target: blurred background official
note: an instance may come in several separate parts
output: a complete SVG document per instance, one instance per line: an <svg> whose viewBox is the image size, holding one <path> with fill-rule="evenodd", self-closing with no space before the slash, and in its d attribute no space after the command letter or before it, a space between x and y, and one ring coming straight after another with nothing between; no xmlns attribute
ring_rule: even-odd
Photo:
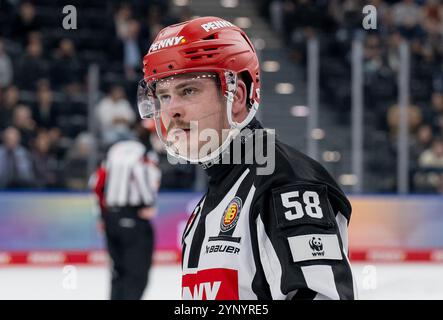
<svg viewBox="0 0 443 320"><path fill-rule="evenodd" d="M112 145L106 155L106 160L98 169L95 176L94 189L100 204L102 220L106 237L107 248L112 262L111 300L141 299L148 282L148 275L151 265L154 246L154 231L150 221L155 216L156 210L156 201L161 175L158 165L157 155L151 150L149 140L142 127L138 127L138 139L119 141Z"/></svg>

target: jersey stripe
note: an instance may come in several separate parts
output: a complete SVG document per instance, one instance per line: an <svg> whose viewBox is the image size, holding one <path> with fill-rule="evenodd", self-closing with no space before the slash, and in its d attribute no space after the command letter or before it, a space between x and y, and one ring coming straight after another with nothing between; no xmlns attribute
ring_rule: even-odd
<svg viewBox="0 0 443 320"><path fill-rule="evenodd" d="M272 296L272 299L284 299L285 295L281 292L280 283L281 285L282 269L278 257L274 249L270 240L265 231L265 227L261 218L261 215L259 214L256 221L257 229L257 234L259 246L260 256L262 263L264 273L269 284Z"/></svg>
<svg viewBox="0 0 443 320"><path fill-rule="evenodd" d="M340 298L337 290L333 272L331 266L327 265L312 265L308 266L302 266L301 269L306 282L308 287L319 294L315 299L322 299L322 295L330 299L338 300Z"/></svg>

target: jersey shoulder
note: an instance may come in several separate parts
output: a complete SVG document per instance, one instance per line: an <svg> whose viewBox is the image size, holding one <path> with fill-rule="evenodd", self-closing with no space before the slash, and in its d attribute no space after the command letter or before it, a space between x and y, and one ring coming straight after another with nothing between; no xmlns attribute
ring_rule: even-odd
<svg viewBox="0 0 443 320"><path fill-rule="evenodd" d="M297 184L298 185L310 184L326 186L330 200L334 206L344 214L349 217L351 212L351 204L340 187L335 180L321 164L298 150L275 139L275 156L274 163L275 167L273 173L267 176L263 176L260 181L258 188L263 188L262 192L266 192L266 190Z"/></svg>

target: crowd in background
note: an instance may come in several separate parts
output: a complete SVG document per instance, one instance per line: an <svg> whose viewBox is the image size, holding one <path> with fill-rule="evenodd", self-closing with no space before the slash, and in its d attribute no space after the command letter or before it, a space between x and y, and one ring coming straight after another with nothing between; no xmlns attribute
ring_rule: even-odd
<svg viewBox="0 0 443 320"><path fill-rule="evenodd" d="M398 96L399 46L404 39L410 46L411 75L410 86L410 104L408 108L410 139L410 179L412 191L421 193L430 192L443 192L443 1L436 0L261 0L260 7L262 14L268 18L271 24L285 39L288 44L293 61L304 66L306 62L306 40L315 35L320 41L320 74L321 100L325 106L345 115L350 115L351 97L351 44L354 39L362 39L364 47L364 59L363 70L364 74L365 130L365 169L366 177L375 177L379 186L378 192L395 192L397 181L396 177L397 137L399 118L397 102ZM365 30L362 25L364 15L361 9L366 5L374 5L377 10L376 29ZM342 125L349 125L350 117L341 117Z"/></svg>
<svg viewBox="0 0 443 320"><path fill-rule="evenodd" d="M2 143L0 147L0 189L34 188L86 189L90 172L113 142L133 137L138 120L135 103L137 83L142 77L141 61L156 34L166 25L190 19L190 13L186 8L176 12L164 1L149 1L143 0L126 2L97 0L93 1L76 1L77 13L77 29L65 30L62 25L63 17L62 8L69 3L51 0L33 1L0 1L0 134ZM192 188L194 170L188 166L169 166L161 144L152 143L159 153L164 176L162 188ZM100 69L100 95L93 108L88 110L88 68L94 62ZM95 162L91 164L91 155L98 151Z"/></svg>
<svg viewBox="0 0 443 320"><path fill-rule="evenodd" d="M168 1L140 0L128 2L97 0L91 1L77 0L78 30L63 30L62 2L51 0L34 1L0 1L0 133L2 140L0 147L0 188L86 188L91 152L98 150L103 154L112 142L131 137L138 118L135 105L137 81L142 77L141 60L158 31L166 25L191 19L189 8L168 5ZM320 68L321 102L340 113L349 115L351 102L351 60L350 49L353 38L361 38L364 44L365 122L365 173L379 182L379 192L394 192L396 184L396 145L398 128L397 79L399 68L398 48L403 39L409 41L411 52L411 71L409 116L412 192L443 192L443 2L436 0L365 1L361 0L262 0L257 2L258 8L288 45L294 63L306 64L306 40L313 36L320 38L321 64ZM160 155L163 172L162 188L193 188L195 170L191 165L170 166L160 144L153 140L152 145ZM92 62L99 66L101 95L92 110L88 109L88 67ZM362 29L362 9L367 3L377 7L377 30ZM342 125L349 125L349 117L341 117Z"/></svg>

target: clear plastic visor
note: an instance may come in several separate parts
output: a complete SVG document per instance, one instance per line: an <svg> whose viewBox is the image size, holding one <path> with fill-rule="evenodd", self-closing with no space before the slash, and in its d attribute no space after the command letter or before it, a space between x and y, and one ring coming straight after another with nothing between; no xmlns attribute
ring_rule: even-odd
<svg viewBox="0 0 443 320"><path fill-rule="evenodd" d="M221 90L220 80L217 73L205 72L179 74L148 82L143 80L139 83L138 92L138 107L141 118L154 118L156 125L156 130L161 140L170 153L192 161L204 158L219 147L227 137L230 128L226 114L226 100L225 93Z"/></svg>

